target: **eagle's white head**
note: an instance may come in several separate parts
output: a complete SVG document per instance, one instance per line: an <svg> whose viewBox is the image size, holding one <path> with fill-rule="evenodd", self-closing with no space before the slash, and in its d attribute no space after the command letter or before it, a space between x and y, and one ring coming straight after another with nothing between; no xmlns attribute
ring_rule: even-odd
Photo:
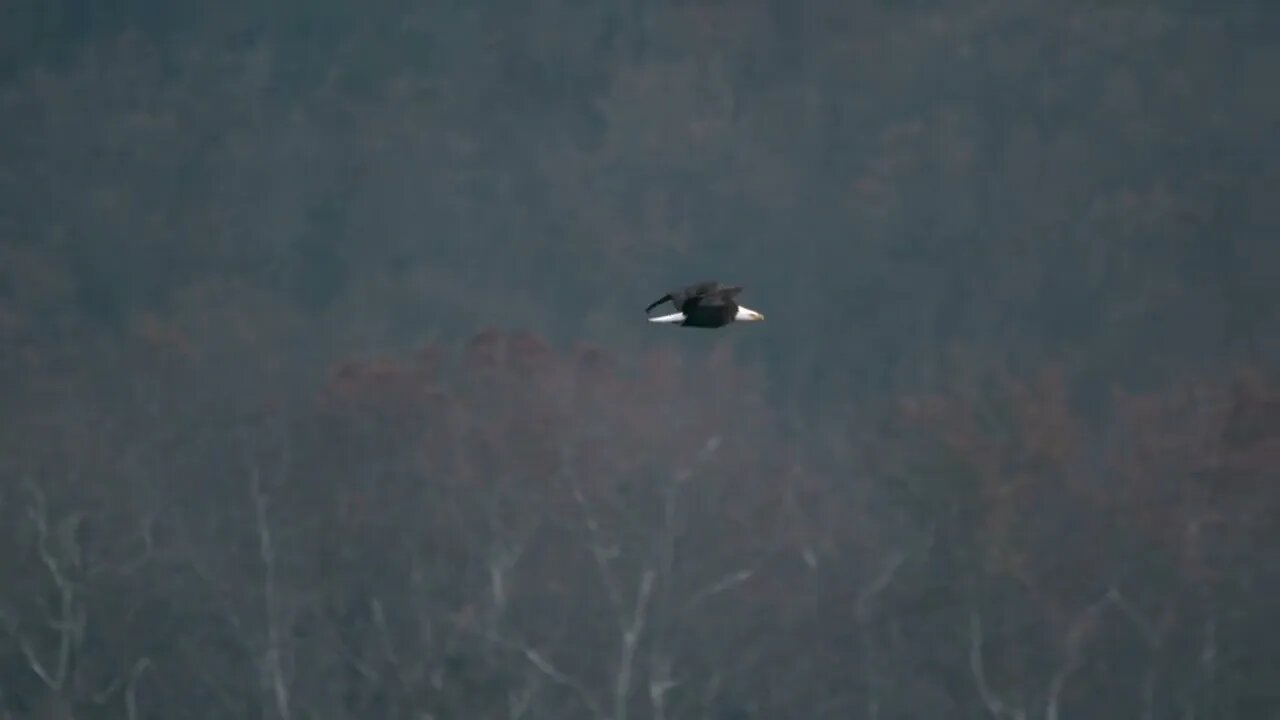
<svg viewBox="0 0 1280 720"><path fill-rule="evenodd" d="M764 315L754 310L741 306L739 306L734 319L739 322L749 322L764 321Z"/></svg>

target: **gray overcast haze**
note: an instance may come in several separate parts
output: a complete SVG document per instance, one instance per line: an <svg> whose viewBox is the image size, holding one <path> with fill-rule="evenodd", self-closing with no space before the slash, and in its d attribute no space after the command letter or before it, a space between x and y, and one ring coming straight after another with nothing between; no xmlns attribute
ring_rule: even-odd
<svg viewBox="0 0 1280 720"><path fill-rule="evenodd" d="M1280 139L1280 4L1267 0L373 0L369 1L9 0L0 12L0 719L772 720L974 718L997 720L1280 719ZM746 286L740 300L768 319L709 331L647 324L643 308L666 292L705 279Z"/></svg>

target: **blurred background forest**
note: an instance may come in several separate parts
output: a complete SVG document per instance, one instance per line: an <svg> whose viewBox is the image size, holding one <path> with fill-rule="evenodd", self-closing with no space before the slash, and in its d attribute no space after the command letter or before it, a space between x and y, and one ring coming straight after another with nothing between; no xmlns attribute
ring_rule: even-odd
<svg viewBox="0 0 1280 720"><path fill-rule="evenodd" d="M1264 0L969 0L384 0L380 1L10 0L0 31L0 718L816 719L821 718L1280 718L1280 544L1280 90L1280 4ZM767 322L713 333L647 326L641 308L665 291L702 278L738 283Z"/></svg>

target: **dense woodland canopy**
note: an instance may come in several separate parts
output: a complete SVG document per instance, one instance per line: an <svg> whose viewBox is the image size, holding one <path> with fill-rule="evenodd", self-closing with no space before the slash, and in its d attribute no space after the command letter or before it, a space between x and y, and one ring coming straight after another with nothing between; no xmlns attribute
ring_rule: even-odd
<svg viewBox="0 0 1280 720"><path fill-rule="evenodd" d="M768 718L1267 718L1280 712L1280 636L1275 631L1280 523L1280 5L1266 0L883 2L879 0L555 0L246 2L14 0L0 29L0 718L386 718L742 720ZM640 309L671 287L708 277L741 284L768 322L711 332L648 327Z"/></svg>

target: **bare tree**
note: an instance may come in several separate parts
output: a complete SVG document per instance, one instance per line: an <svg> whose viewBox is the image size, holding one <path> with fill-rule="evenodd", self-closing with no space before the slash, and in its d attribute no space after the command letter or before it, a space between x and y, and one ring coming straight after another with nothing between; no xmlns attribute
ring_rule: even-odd
<svg viewBox="0 0 1280 720"><path fill-rule="evenodd" d="M77 532L85 516L74 511L60 518L52 517L45 492L28 477L24 483L30 502L27 511L27 519L35 536L35 555L44 572L44 579L52 585L54 601L51 607L37 609L34 621L16 608L0 607L0 619L8 636L19 646L30 670L40 679L54 701L68 705L76 701L76 661L83 643L86 619L85 599L83 595L82 559Z"/></svg>
<svg viewBox="0 0 1280 720"><path fill-rule="evenodd" d="M261 613L265 629L260 660L263 687L279 720L292 720L290 678L286 668L290 664L291 650L287 640L288 611L282 603L279 572L279 552L272 528L269 491L264 483L263 470L257 457L256 449L245 440L245 459L249 497L253 515L253 524L258 540L258 553L261 566L260 592L262 599ZM289 450L287 438L281 446L277 473L283 477L289 473Z"/></svg>

